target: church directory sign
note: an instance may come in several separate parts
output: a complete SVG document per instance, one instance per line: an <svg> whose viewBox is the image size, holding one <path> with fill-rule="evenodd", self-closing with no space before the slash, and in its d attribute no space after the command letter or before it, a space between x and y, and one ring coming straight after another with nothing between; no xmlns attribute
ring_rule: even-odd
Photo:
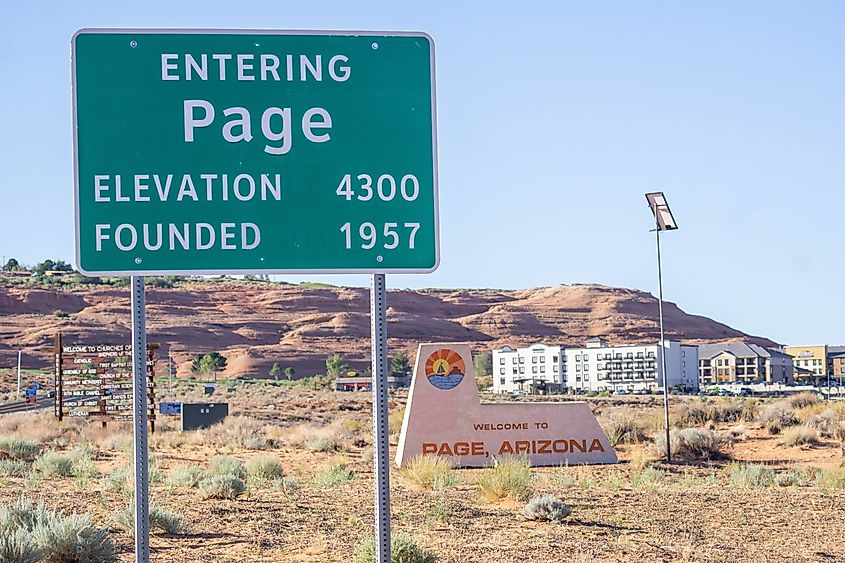
<svg viewBox="0 0 845 563"><path fill-rule="evenodd" d="M455 467L480 467L493 465L496 460L510 457L525 458L534 466L616 463L617 455L588 405L583 402L531 402L482 404L479 399L469 344L422 344L419 348L395 461L400 466L414 457L422 455L434 455L449 459Z"/></svg>
<svg viewBox="0 0 845 563"><path fill-rule="evenodd" d="M431 272L439 261L433 40L423 33L158 30L88 30L78 31L72 42L76 239L76 265L83 273L121 275L230 273Z"/></svg>
<svg viewBox="0 0 845 563"><path fill-rule="evenodd" d="M108 421L132 421L133 384L132 380L131 345L119 344L83 344L63 345L61 336L57 334L55 358L55 395L54 414L60 421L64 418L98 418L104 425ZM156 399L155 388L155 351L159 345L147 344L147 390L149 411L148 416L154 432Z"/></svg>

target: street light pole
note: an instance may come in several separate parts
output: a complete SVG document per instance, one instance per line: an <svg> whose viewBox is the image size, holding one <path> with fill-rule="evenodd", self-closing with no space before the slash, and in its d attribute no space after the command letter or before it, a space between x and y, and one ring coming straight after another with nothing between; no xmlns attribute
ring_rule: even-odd
<svg viewBox="0 0 845 563"><path fill-rule="evenodd" d="M670 428L668 395L669 391L665 343L663 304L662 263L661 258L660 235L661 231L678 229L677 223L669 207L663 192L650 192L645 195L655 219L655 227L657 251L658 279L658 294L660 337L659 347L661 352L660 371L662 375L665 428L666 458L667 463L671 462Z"/></svg>
<svg viewBox="0 0 845 563"><path fill-rule="evenodd" d="M660 336L661 366L660 370L662 374L664 413L666 451L667 463L671 463L670 427L669 414L668 389L668 381L667 374L664 327L663 304L662 263L661 258L660 235L659 227L655 229L656 236L658 275L658 287L659 321Z"/></svg>

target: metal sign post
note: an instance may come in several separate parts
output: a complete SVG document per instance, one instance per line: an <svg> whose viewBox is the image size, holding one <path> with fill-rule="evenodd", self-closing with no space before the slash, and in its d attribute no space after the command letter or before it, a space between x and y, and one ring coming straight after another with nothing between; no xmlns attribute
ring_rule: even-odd
<svg viewBox="0 0 845 563"><path fill-rule="evenodd" d="M21 367L21 361L22 351L19 351L18 355L17 372L17 398L20 398L22 380Z"/></svg>
<svg viewBox="0 0 845 563"><path fill-rule="evenodd" d="M374 446L375 504L375 530L376 562L381 563L390 563L390 511L388 422L387 371L388 365L387 350L386 289L385 274L372 274L371 291L371 340L372 362L373 428L375 442Z"/></svg>
<svg viewBox="0 0 845 563"><path fill-rule="evenodd" d="M150 563L149 534L148 466L147 403L147 356L145 314L145 289L143 276L131 276L132 293L131 297L132 319L132 353L133 399L134 452L135 486L134 503L135 525L135 550L137 563Z"/></svg>

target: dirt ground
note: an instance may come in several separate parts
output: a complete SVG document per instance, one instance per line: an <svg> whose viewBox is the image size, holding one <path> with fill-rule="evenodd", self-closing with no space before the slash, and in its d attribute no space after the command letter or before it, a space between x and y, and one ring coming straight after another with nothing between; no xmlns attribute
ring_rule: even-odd
<svg viewBox="0 0 845 563"><path fill-rule="evenodd" d="M845 489L807 484L784 486L743 487L731 482L729 459L653 465L667 472L659 483L637 484L630 458L655 455L648 442L618 446L621 462L616 466L533 468L538 477L535 493L552 493L574 509L566 524L530 521L522 515L523 502L488 503L478 497L477 480L487 469L458 471L458 485L438 491L417 490L397 469L391 472L393 532L405 532L442 562L655 561L845 561ZM250 427L183 435L173 429L173 422L162 420L150 443L163 476L177 466L206 466L212 455L231 455L245 462L256 456L273 456L282 463L286 475L296 478L300 487L294 493L268 483L253 483L238 500L203 500L196 489L157 483L151 487L151 502L182 514L190 527L187 535L152 534L153 562L350 562L356 545L372 532L373 496L368 394L316 391L302 387L236 384L228 390L222 389L217 399L230 401L234 415L249 415ZM133 536L113 523L114 515L129 503L127 494L108 486L108 475L128 461L128 427L114 424L103 430L98 423L74 421L59 424L49 412L0 416L0 434L35 437L45 449L68 450L81 441L91 443L95 450L96 477L43 479L36 476L0 478L0 501L7 502L24 493L67 511L90 512L98 524L109 528L124 561L132 561ZM786 447L757 422L747 422L725 454L735 461L755 461L781 472L798 467L837 467L844 461L838 440L822 439L812 446ZM654 435L660 412L656 397L632 398L622 401L590 399L592 408L599 413L624 407L642 415ZM338 451L319 451L300 445L296 433L343 424ZM323 468L341 462L354 472L353 481L322 489L312 479ZM249 449L241 444L250 432L266 432L267 443ZM197 398L198 390L178 387L179 398ZM402 413L404 397L392 396L392 412ZM717 426L726 433L732 423ZM391 416L395 428L399 413Z"/></svg>

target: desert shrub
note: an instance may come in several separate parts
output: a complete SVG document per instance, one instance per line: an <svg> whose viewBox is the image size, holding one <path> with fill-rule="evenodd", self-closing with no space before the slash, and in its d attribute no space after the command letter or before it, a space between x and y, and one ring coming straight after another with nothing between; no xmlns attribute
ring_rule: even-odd
<svg viewBox="0 0 845 563"><path fill-rule="evenodd" d="M323 426L317 426L310 424L301 425L293 428L285 438L285 442L291 446L318 452L325 452L344 451L347 438L351 443L353 433L343 427L343 421Z"/></svg>
<svg viewBox="0 0 845 563"><path fill-rule="evenodd" d="M745 488L754 488L770 486L775 482L775 471L760 464L750 463L734 463L728 465L729 478L732 485Z"/></svg>
<svg viewBox="0 0 845 563"><path fill-rule="evenodd" d="M43 552L29 530L22 528L17 528L7 531L0 528L0 561L11 563L36 563L42 560L43 556Z"/></svg>
<svg viewBox="0 0 845 563"><path fill-rule="evenodd" d="M775 484L782 487L791 486L805 486L810 484L814 479L813 471L799 467L797 468L793 468L788 471L779 473L775 477Z"/></svg>
<svg viewBox="0 0 845 563"><path fill-rule="evenodd" d="M60 309L57 309L53 311L53 316L57 317L58 318L67 318L71 315L69 313Z"/></svg>
<svg viewBox="0 0 845 563"><path fill-rule="evenodd" d="M607 412L602 419L603 426L611 445L638 443L646 439L646 435L644 426L637 415L632 409L626 407L621 409Z"/></svg>
<svg viewBox="0 0 845 563"><path fill-rule="evenodd" d="M209 477L224 475L230 475L242 480L246 479L247 473L242 463L234 457L221 455L216 455L210 460L209 467L205 474Z"/></svg>
<svg viewBox="0 0 845 563"><path fill-rule="evenodd" d="M524 502L533 492L536 479L527 460L507 458L499 461L494 467L484 470L478 481L478 491L481 497L491 502L495 502L508 498Z"/></svg>
<svg viewBox="0 0 845 563"><path fill-rule="evenodd" d="M737 422L743 419L743 401L728 401L716 403L712 408L710 418L713 422L722 423Z"/></svg>
<svg viewBox="0 0 845 563"><path fill-rule="evenodd" d="M187 533L187 527L183 517L178 513L165 509L154 504L149 505L149 524L151 529L157 529L162 531L167 534L180 535ZM115 516L114 520L116 525L128 532L133 533L135 521L135 513L134 504L128 504Z"/></svg>
<svg viewBox="0 0 845 563"><path fill-rule="evenodd" d="M650 465L651 465L652 461L645 448L641 447L632 449L629 462L629 466L632 472L637 472L641 471Z"/></svg>
<svg viewBox="0 0 845 563"><path fill-rule="evenodd" d="M170 486L188 487L192 488L197 486L202 477L202 471L199 467L193 466L182 466L173 468L167 477L166 482Z"/></svg>
<svg viewBox="0 0 845 563"><path fill-rule="evenodd" d="M31 465L25 461L18 459L2 459L0 462L0 476L5 477L24 477L29 473ZM4 561L1 557L0 561Z"/></svg>
<svg viewBox="0 0 845 563"><path fill-rule="evenodd" d="M122 492L131 488L130 479L132 472L128 466L119 466L106 475L102 480L105 487L116 492Z"/></svg>
<svg viewBox="0 0 845 563"><path fill-rule="evenodd" d="M351 433L361 433L366 432L370 430L370 425L366 421L358 419L352 418L343 419L340 423L340 426L345 430Z"/></svg>
<svg viewBox="0 0 845 563"><path fill-rule="evenodd" d="M741 402L741 420L745 422L752 422L756 420L758 416L760 408L760 403L758 400L746 399Z"/></svg>
<svg viewBox="0 0 845 563"><path fill-rule="evenodd" d="M322 488L328 488L344 484L354 479L354 472L343 464L332 464L315 475L313 482L315 487Z"/></svg>
<svg viewBox="0 0 845 563"><path fill-rule="evenodd" d="M675 419L678 424L684 426L702 426L711 419L711 411L710 407L700 402L682 403L677 411Z"/></svg>
<svg viewBox="0 0 845 563"><path fill-rule="evenodd" d="M546 494L542 494L531 498L526 504L523 509L523 514L527 519L532 520L548 521L562 524L571 513L572 509L556 497Z"/></svg>
<svg viewBox="0 0 845 563"><path fill-rule="evenodd" d="M810 392L803 392L790 396L787 400L794 410L807 407L820 403L821 401L818 394Z"/></svg>
<svg viewBox="0 0 845 563"><path fill-rule="evenodd" d="M117 560L114 545L106 530L93 525L89 515L73 514L66 516L60 512L46 509L43 502L36 504L27 498L22 497L12 505L0 504L0 554L12 556L8 558L0 557L0 561L18 562L41 561L48 563L103 563Z"/></svg>
<svg viewBox="0 0 845 563"><path fill-rule="evenodd" d="M771 435L778 434L785 428L798 424L798 419L792 406L787 401L779 401L769 405L763 409L759 416L759 420L768 430Z"/></svg>
<svg viewBox="0 0 845 563"><path fill-rule="evenodd" d="M39 445L37 441L33 440L24 439L12 436L0 437L0 458L6 457L18 460L31 460L35 458L39 450Z"/></svg>
<svg viewBox="0 0 845 563"><path fill-rule="evenodd" d="M404 409L400 409L389 413L388 418L388 434L398 436L401 432L401 430L404 418Z"/></svg>
<svg viewBox="0 0 845 563"><path fill-rule="evenodd" d="M783 445L790 446L807 445L815 443L818 438L818 434L816 430L807 426L801 425L790 427L784 430L779 441Z"/></svg>
<svg viewBox="0 0 845 563"><path fill-rule="evenodd" d="M305 447L309 450L317 452L326 452L341 451L343 448L337 440L329 436L321 436L307 442L306 441Z"/></svg>
<svg viewBox="0 0 845 563"><path fill-rule="evenodd" d="M827 467L821 469L816 475L816 485L823 489L840 489L845 488L845 467Z"/></svg>
<svg viewBox="0 0 845 563"><path fill-rule="evenodd" d="M246 465L246 470L249 477L259 480L266 480L279 479L283 477L284 473L282 465L277 458L267 456L259 456L248 461Z"/></svg>
<svg viewBox="0 0 845 563"><path fill-rule="evenodd" d="M215 499L225 499L234 500L244 492L246 488L244 481L240 478L231 474L219 474L205 477L199 484L200 491L204 500Z"/></svg>
<svg viewBox="0 0 845 563"><path fill-rule="evenodd" d="M632 485L636 487L653 487L661 483L667 475L667 471L651 466L647 466L640 471L633 474L631 480Z"/></svg>
<svg viewBox="0 0 845 563"><path fill-rule="evenodd" d="M723 448L730 444L729 438L721 433L707 429L686 428L682 429L672 428L670 432L669 443L674 457L690 460L705 460L724 458ZM666 456L666 442L665 435L661 434L655 439L655 446L660 456Z"/></svg>
<svg viewBox="0 0 845 563"><path fill-rule="evenodd" d="M829 438L838 438L840 433L839 430L839 421L837 413L832 409L826 409L818 414L811 414L806 419L806 426L818 431L821 436Z"/></svg>
<svg viewBox="0 0 845 563"><path fill-rule="evenodd" d="M732 440L742 440L747 438L749 434L749 429L743 424L738 424L728 430L729 435Z"/></svg>
<svg viewBox="0 0 845 563"><path fill-rule="evenodd" d="M249 417L241 416L226 417L222 422L200 432L201 440L205 443L209 443L219 446L238 446L248 449L267 449L273 445L272 441L266 435L266 423Z"/></svg>
<svg viewBox="0 0 845 563"><path fill-rule="evenodd" d="M274 480L274 488L282 491L286 495L290 495L294 494L299 490L300 486L298 479L291 477L283 477L283 478Z"/></svg>
<svg viewBox="0 0 845 563"><path fill-rule="evenodd" d="M33 463L33 468L40 476L48 478L53 477L62 477L71 476L73 472L73 460L69 456L58 453L54 451L46 451L39 455Z"/></svg>
<svg viewBox="0 0 845 563"><path fill-rule="evenodd" d="M391 563L435 563L436 557L432 554L419 547L413 539L403 533L392 534L390 543L391 557ZM374 537L368 537L360 542L356 547L354 553L354 563L376 563L376 549Z"/></svg>
<svg viewBox="0 0 845 563"><path fill-rule="evenodd" d="M419 489L428 490L441 490L453 486L457 483L458 478L449 461L438 456L425 455L414 457L402 466L400 473L403 477Z"/></svg>
<svg viewBox="0 0 845 563"><path fill-rule="evenodd" d="M577 476L567 467L563 467L554 473L551 479L552 485L557 488L569 488L575 486L577 482Z"/></svg>

